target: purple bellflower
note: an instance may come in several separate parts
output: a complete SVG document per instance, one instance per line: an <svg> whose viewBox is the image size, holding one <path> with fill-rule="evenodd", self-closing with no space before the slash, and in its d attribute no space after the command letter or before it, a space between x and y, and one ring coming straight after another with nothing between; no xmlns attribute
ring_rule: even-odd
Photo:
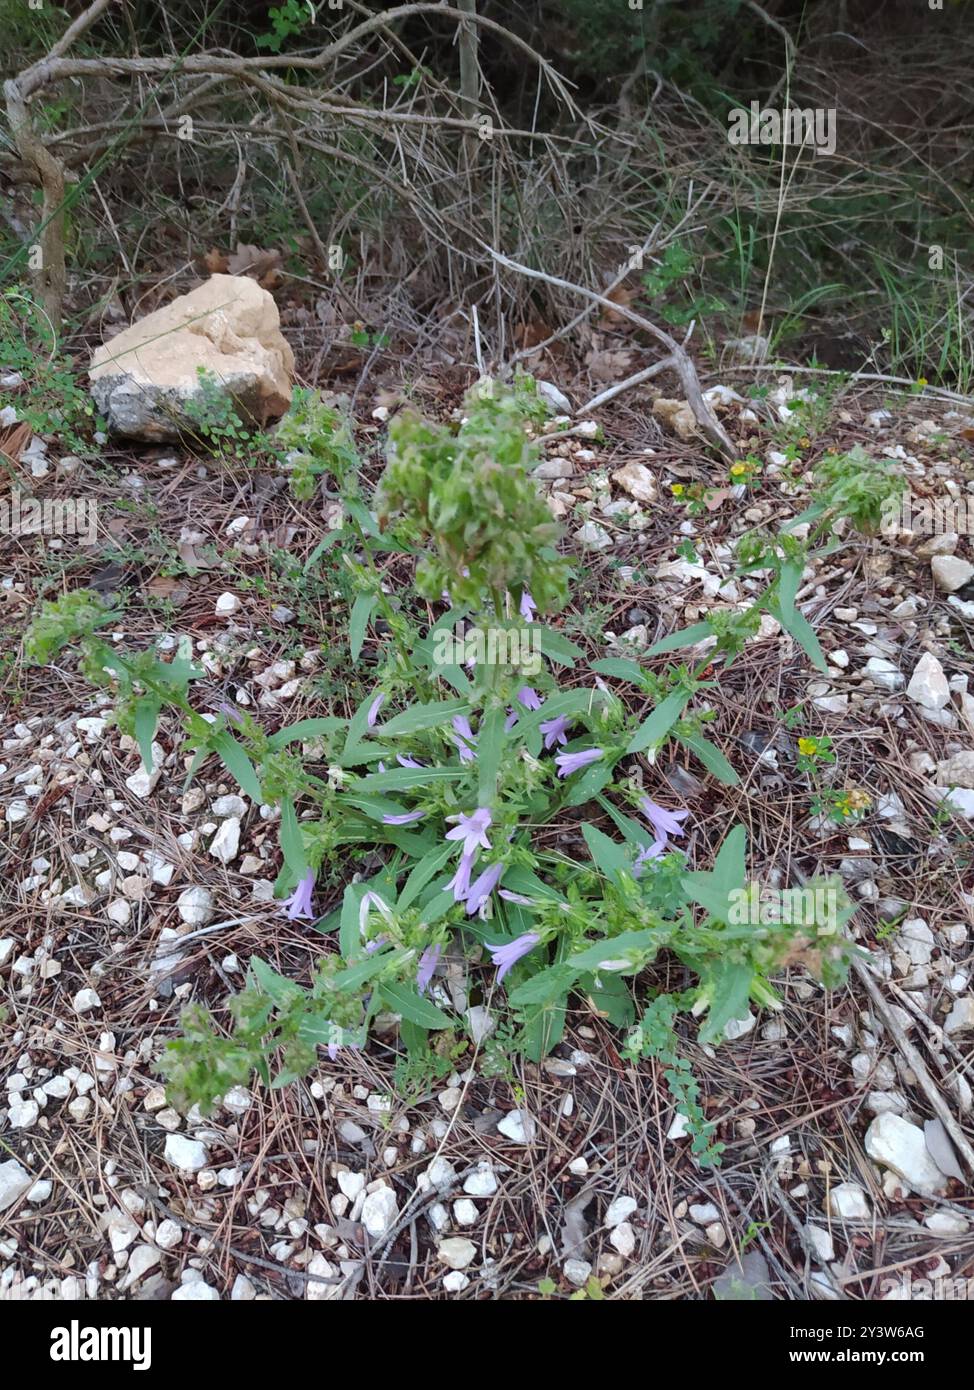
<svg viewBox="0 0 974 1390"><path fill-rule="evenodd" d="M572 753L565 753L557 755L555 759L559 777L566 777L596 761L604 756L603 749L595 748Z"/></svg>
<svg viewBox="0 0 974 1390"><path fill-rule="evenodd" d="M445 890L454 892L454 902L464 902L470 890L471 874L476 851L462 854L456 871L453 877L447 884Z"/></svg>
<svg viewBox="0 0 974 1390"><path fill-rule="evenodd" d="M544 748L549 751L556 745L565 746L567 742L567 730L572 722L567 716L558 716L540 723L540 730L544 737Z"/></svg>
<svg viewBox="0 0 974 1390"><path fill-rule="evenodd" d="M301 919L306 920L313 920L316 916L312 897L315 880L315 871L309 868L297 885L293 893L282 905L282 909L290 921Z"/></svg>
<svg viewBox="0 0 974 1390"><path fill-rule="evenodd" d="M423 993L428 988L441 955L441 949L440 945L434 945L423 952L417 968L416 981L418 992Z"/></svg>
<svg viewBox="0 0 974 1390"><path fill-rule="evenodd" d="M637 878L641 875L643 868L647 862L653 861L662 856L665 851L665 845L657 839L652 845L640 849L633 863L633 876Z"/></svg>
<svg viewBox="0 0 974 1390"><path fill-rule="evenodd" d="M379 712L386 698L384 694L380 693L374 699L369 708L366 721L369 728L375 727Z"/></svg>
<svg viewBox="0 0 974 1390"><path fill-rule="evenodd" d="M540 942L540 934L533 932L528 932L509 942L496 946L488 945L494 965L498 967L497 981L500 983L516 962L531 951Z"/></svg>
<svg viewBox="0 0 974 1390"><path fill-rule="evenodd" d="M665 849L669 843L668 836L681 836L686 833L681 823L688 817L689 811L685 809L674 812L662 807L645 797L640 802L640 808L652 826L661 847Z"/></svg>
<svg viewBox="0 0 974 1390"><path fill-rule="evenodd" d="M469 815L464 813L448 816L447 821L455 824L455 828L447 832L445 837L448 841L463 840L463 855L475 854L478 847L489 850L491 845L486 833L491 824L492 814L489 808L479 808Z"/></svg>
<svg viewBox="0 0 974 1390"><path fill-rule="evenodd" d="M453 741L457 748L461 763L468 763L475 760L476 739L466 716L458 715L451 720L455 734Z"/></svg>
<svg viewBox="0 0 974 1390"><path fill-rule="evenodd" d="M466 912L468 916L472 916L483 908L500 879L506 866L502 862L498 862L489 866L482 872L470 887L466 899Z"/></svg>

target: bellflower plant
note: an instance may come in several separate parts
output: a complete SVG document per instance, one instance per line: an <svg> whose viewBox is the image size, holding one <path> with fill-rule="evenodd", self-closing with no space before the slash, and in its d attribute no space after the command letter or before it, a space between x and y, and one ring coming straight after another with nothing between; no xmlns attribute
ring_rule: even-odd
<svg viewBox="0 0 974 1390"><path fill-rule="evenodd" d="M386 469L371 500L363 495L349 428L307 392L281 427L289 447L333 475L347 519L335 536L357 592L349 614L350 658L372 674L366 696L352 713L328 711L269 733L248 713L227 707L204 719L190 698L190 683L203 677L182 649L168 662L155 651L130 655L97 634L114 616L86 590L44 606L27 644L28 658L46 660L70 640L81 640L85 674L115 690L118 723L138 739L146 764L162 706L178 711L193 758L191 776L210 758L218 758L255 803L279 806L280 909L293 923L314 916L313 893L320 876L342 885L332 910L315 924L316 963L310 979L289 980L255 955L245 988L232 1002L230 1036L198 1009L187 1011L183 1037L168 1046L162 1064L173 1099L205 1108L256 1070L267 1084L282 1085L348 1048L366 1047L377 1014L397 1016L401 1052L414 1061L444 1047L475 1065L479 1041L434 974L448 949L502 1020L507 1047L537 1062L561 1041L569 1006L591 1011L627 1034L626 1056L665 1059L664 1074L690 1123L699 1162L720 1157L679 1051L678 1024L712 1045L752 1006L780 1008L771 977L786 965L802 964L826 985L839 983L849 958L847 898L829 920L790 924L740 919L737 904L748 891L744 829L731 827L709 871L692 867L700 839L691 808L659 805L658 755L668 743L719 781L735 785L739 775L708 733L709 710L695 702L756 632L762 609L779 619L817 663L817 642L794 604L811 542L834 526L835 510L824 509L808 543L789 536L743 538L737 572L770 575L765 591L747 609L721 613L659 643L641 662L608 657L591 664L553 621L569 595L569 567L557 548L558 528L532 474L540 459L536 439L547 410L529 377L508 386L485 381L468 393L458 422L430 422L406 408L390 421ZM388 593L376 555L414 562L416 594ZM491 638L471 663L467 647L444 661L439 637L466 624ZM658 992L673 970L654 971L655 961L677 957L692 984L679 995ZM699 665L659 664L657 656L715 639ZM415 624L432 609L430 631Z"/></svg>

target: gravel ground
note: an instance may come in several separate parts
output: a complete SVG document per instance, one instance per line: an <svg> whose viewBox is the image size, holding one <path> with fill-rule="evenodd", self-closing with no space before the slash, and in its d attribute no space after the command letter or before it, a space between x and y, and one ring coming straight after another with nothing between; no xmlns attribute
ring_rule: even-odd
<svg viewBox="0 0 974 1390"><path fill-rule="evenodd" d="M606 1298L923 1298L924 1280L974 1278L971 1088L974 765L974 592L971 535L844 537L799 595L829 660L829 676L812 679L804 655L771 622L714 691L715 736L743 779L729 790L682 761L653 771L690 808L688 854L701 869L733 822L747 826L754 873L774 884L797 872L840 873L859 906L850 928L867 953L846 989L826 994L796 966L781 980L785 1010L749 1018L717 1053L685 1036L707 1113L727 1147L720 1169L700 1171L658 1069L621 1061L619 1033L581 1000L555 1057L495 1072L481 1046L431 1091L397 1086L395 1030L282 1091L235 1089L213 1116L181 1115L168 1103L154 1064L188 1000L222 1011L254 952L300 977L327 940L306 923L287 923L269 894L277 869L275 810L250 804L212 761L184 791L186 756L165 716L157 734L156 772L146 777L135 744L110 725L111 698L92 694L68 650L46 671L22 668L16 646L37 600L81 584L132 592L116 640L126 645L189 634L208 677L198 688L210 708L227 695L252 705L269 726L354 703L359 676L340 667L342 601L326 583L296 589L281 555L306 558L335 512L327 497L299 507L274 477L158 449L106 453L96 465L70 459L55 438L22 458L23 486L98 500L100 545L4 536L0 607L5 649L0 777L0 1004L0 1298L413 1299L566 1297L598 1278ZM747 582L729 580L729 542L748 524L801 511L804 486L784 480L780 428L795 386L774 381L760 408L720 392L723 422L765 464L760 488L744 496L724 480L720 505L689 523L669 484L720 480L694 440L679 440L637 391L599 412L604 431L548 441L545 484L579 559L579 587L564 626L595 655L642 648L707 611L747 599ZM916 497L974 500L971 416L952 403L913 398L893 405L847 393L802 457L853 446L900 461ZM836 786L864 793L864 815L842 827L815 816L794 756L797 733L832 737ZM447 1003L468 1002L482 972L448 957L435 984ZM359 405L363 448L380 447L392 386ZM455 405L454 383L428 376L438 409ZM682 967L670 960L653 972L679 989ZM692 530L698 562L676 552ZM782 716L802 702L800 729Z"/></svg>

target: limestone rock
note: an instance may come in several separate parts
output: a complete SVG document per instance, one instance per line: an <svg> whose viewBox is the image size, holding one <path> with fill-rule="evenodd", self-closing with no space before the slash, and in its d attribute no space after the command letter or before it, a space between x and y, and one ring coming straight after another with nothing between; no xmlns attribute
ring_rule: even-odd
<svg viewBox="0 0 974 1390"><path fill-rule="evenodd" d="M12 1205L32 1187L34 1180L20 1164L16 1159L11 1158L0 1164L0 1212Z"/></svg>
<svg viewBox="0 0 974 1390"><path fill-rule="evenodd" d="M974 750L965 750L955 754L950 758L937 764L936 773L936 781L938 785L953 786L974 789Z"/></svg>
<svg viewBox="0 0 974 1390"><path fill-rule="evenodd" d="M828 1195L827 1209L831 1216L844 1220L869 1220L870 1210L865 1191L856 1183L842 1183L833 1188Z"/></svg>
<svg viewBox="0 0 974 1390"><path fill-rule="evenodd" d="M944 1190L946 1178L930 1156L922 1130L917 1126L892 1113L886 1113L876 1117L870 1125L865 1137L865 1150L873 1160L890 1169L921 1196L931 1196Z"/></svg>
<svg viewBox="0 0 974 1390"><path fill-rule="evenodd" d="M946 706L950 697L950 689L944 672L940 662L931 653L924 653L913 672L906 693L911 700L930 710L939 710Z"/></svg>
<svg viewBox="0 0 974 1390"><path fill-rule="evenodd" d="M952 593L961 588L974 578L974 565L959 557L951 555L949 556L935 556L931 563L931 568L935 584L943 592Z"/></svg>
<svg viewBox="0 0 974 1390"><path fill-rule="evenodd" d="M659 397L653 404L653 414L671 428L681 440L689 440L696 437L698 430L696 419L687 401Z"/></svg>
<svg viewBox="0 0 974 1390"><path fill-rule="evenodd" d="M248 277L214 275L200 286L143 318L101 346L93 354L89 371L93 398L113 434L150 442L173 441L197 429L186 404L200 398L200 368L214 376L240 413L259 425L284 413L290 402L294 356L280 330L278 309L271 295Z"/></svg>
<svg viewBox="0 0 974 1390"><path fill-rule="evenodd" d="M657 499L658 491L655 476L645 464L637 461L631 461L613 472L612 479L622 490L639 502L652 503Z"/></svg>

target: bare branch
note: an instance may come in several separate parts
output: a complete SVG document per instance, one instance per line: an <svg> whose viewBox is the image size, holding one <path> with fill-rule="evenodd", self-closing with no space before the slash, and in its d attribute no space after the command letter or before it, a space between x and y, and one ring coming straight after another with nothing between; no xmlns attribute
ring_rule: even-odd
<svg viewBox="0 0 974 1390"><path fill-rule="evenodd" d="M625 305L617 303L597 292L524 265L512 260L481 241L480 245L498 263L529 277L578 294L629 320L648 333L664 346L675 370L679 376L687 400L697 421L706 437L728 458L736 457L736 451L728 435L714 415L703 396L693 362L681 346L665 331Z"/></svg>

